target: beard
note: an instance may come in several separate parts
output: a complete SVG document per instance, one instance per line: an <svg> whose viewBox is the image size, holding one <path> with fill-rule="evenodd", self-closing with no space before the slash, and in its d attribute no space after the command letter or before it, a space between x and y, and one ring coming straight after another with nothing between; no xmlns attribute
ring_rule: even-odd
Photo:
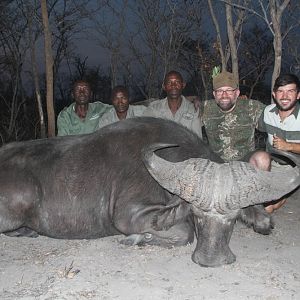
<svg viewBox="0 0 300 300"><path fill-rule="evenodd" d="M296 105L298 101L298 99L294 100L294 101L290 99L284 99L276 100L275 98L276 105L279 110L284 111L288 111L294 108ZM281 100L282 101L288 101L288 103L286 104L282 104Z"/></svg>
<svg viewBox="0 0 300 300"><path fill-rule="evenodd" d="M224 98L220 99L217 103L217 104L222 111L227 112L231 110L235 106L236 102L228 100L229 99L227 98ZM227 100L228 101L225 101L223 100Z"/></svg>

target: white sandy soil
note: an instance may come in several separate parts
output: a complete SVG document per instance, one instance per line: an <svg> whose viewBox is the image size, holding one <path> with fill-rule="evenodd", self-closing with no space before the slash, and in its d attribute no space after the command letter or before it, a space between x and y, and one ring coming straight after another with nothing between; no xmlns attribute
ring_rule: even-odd
<svg viewBox="0 0 300 300"><path fill-rule="evenodd" d="M163 299L193 300L206 299L265 299L269 300L284 299L300 299L300 192L297 191L283 208L273 214L276 226L271 235L265 236L255 233L240 222L236 224L230 245L237 258L236 263L216 268L203 268L192 262L191 257L195 244L184 247L165 249L148 245L144 248L123 246L118 242L123 236L117 236L94 240L58 240L40 236L36 238L14 238L0 235L0 299L61 299L128 299L132 300Z"/></svg>

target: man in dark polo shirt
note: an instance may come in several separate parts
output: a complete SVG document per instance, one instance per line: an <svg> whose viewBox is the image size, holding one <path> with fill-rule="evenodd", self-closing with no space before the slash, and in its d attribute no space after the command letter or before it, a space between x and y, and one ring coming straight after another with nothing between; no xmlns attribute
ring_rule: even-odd
<svg viewBox="0 0 300 300"><path fill-rule="evenodd" d="M276 79L273 90L273 97L275 101L275 104L268 105L265 109L259 121L259 130L264 131L268 134L266 146L267 151L272 146L277 149L292 152L300 155L300 115L299 111L300 107L299 101L300 97L300 82L297 76L290 74L283 74ZM274 205L270 205L265 209L269 212L272 212L280 207L285 203L285 198L278 201L274 201ZM276 167L276 164L272 163L272 168Z"/></svg>

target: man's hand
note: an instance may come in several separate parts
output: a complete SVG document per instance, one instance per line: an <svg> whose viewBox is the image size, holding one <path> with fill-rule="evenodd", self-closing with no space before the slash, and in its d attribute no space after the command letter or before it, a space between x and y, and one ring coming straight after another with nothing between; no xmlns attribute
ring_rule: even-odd
<svg viewBox="0 0 300 300"><path fill-rule="evenodd" d="M197 96L186 96L186 99L190 101L194 104L195 111L197 111L199 109L200 105L201 101L200 103L200 98Z"/></svg>
<svg viewBox="0 0 300 300"><path fill-rule="evenodd" d="M273 147L277 149L287 151L291 151L290 143L286 142L285 140L280 138L275 135L273 137Z"/></svg>

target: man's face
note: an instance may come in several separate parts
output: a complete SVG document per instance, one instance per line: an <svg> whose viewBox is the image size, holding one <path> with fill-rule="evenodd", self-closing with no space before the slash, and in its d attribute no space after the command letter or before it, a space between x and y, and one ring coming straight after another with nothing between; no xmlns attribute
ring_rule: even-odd
<svg viewBox="0 0 300 300"><path fill-rule="evenodd" d="M121 113L125 112L128 110L129 106L129 99L127 94L123 92L117 92L112 99L112 103L116 111L116 112Z"/></svg>
<svg viewBox="0 0 300 300"><path fill-rule="evenodd" d="M221 87L218 89L213 91L213 93L215 100L217 104L221 109L222 111L226 112L231 111L234 107L236 103L238 97L240 93L239 89L235 89L231 87L227 86L223 86L225 87Z"/></svg>
<svg viewBox="0 0 300 300"><path fill-rule="evenodd" d="M285 111L293 110L297 102L300 97L300 91L297 91L297 87L296 84L286 84L288 85L281 86L274 92L272 93L275 100L280 110Z"/></svg>
<svg viewBox="0 0 300 300"><path fill-rule="evenodd" d="M181 96L182 92L182 91L185 87L185 82L183 82L182 78L177 74L169 74L165 79L163 84L163 88L166 93L167 93L167 97L172 99L173 98L177 98Z"/></svg>
<svg viewBox="0 0 300 300"><path fill-rule="evenodd" d="M72 92L75 102L80 105L81 105L89 103L91 96L91 90L89 84L84 82L77 82L74 87L73 90L73 94Z"/></svg>

